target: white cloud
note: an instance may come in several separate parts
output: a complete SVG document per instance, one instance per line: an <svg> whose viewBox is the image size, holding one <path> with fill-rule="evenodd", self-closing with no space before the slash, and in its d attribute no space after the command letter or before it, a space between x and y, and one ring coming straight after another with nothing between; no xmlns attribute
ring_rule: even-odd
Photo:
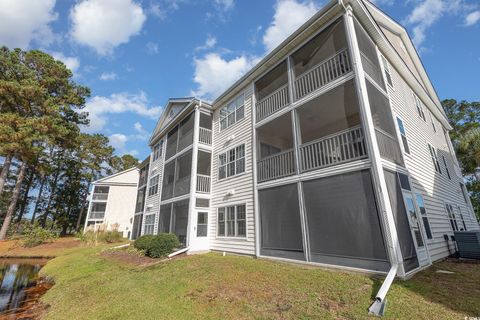
<svg viewBox="0 0 480 320"><path fill-rule="evenodd" d="M125 152L126 142L128 141L128 137L126 135L118 133L116 133L109 136L110 143L116 150L117 151L121 152Z"/></svg>
<svg viewBox="0 0 480 320"><path fill-rule="evenodd" d="M160 51L159 50L158 44L157 44L153 42L149 42L146 44L147 52L150 54L156 54Z"/></svg>
<svg viewBox="0 0 480 320"><path fill-rule="evenodd" d="M66 66L69 69L75 74L78 69L80 65L80 60L76 57L69 57L60 52L51 52L50 54L57 60L62 61Z"/></svg>
<svg viewBox="0 0 480 320"><path fill-rule="evenodd" d="M160 19L160 20L164 20L166 18L167 14L160 6L160 5L156 3L152 3L149 8L148 12L154 16Z"/></svg>
<svg viewBox="0 0 480 320"><path fill-rule="evenodd" d="M210 99L217 97L220 94L250 69L259 59L255 57L250 57L243 55L234 58L230 60L226 60L216 53L210 53L201 59L195 58L194 62L195 66L194 82L198 84L198 89L192 94Z"/></svg>
<svg viewBox="0 0 480 320"><path fill-rule="evenodd" d="M140 122L136 122L134 125L134 129L137 133L138 134L134 135L135 138L141 140L146 140L148 137L148 132L145 130Z"/></svg>
<svg viewBox="0 0 480 320"><path fill-rule="evenodd" d="M109 96L110 97L96 96L87 101L86 106L83 110L89 112L90 124L84 131L91 132L97 132L103 129L108 120L107 115L110 114L116 114L128 112L134 113L138 115L154 119L158 118L161 112L162 108L158 106L148 106L149 102L145 93L141 92L138 94L116 93Z"/></svg>
<svg viewBox="0 0 480 320"><path fill-rule="evenodd" d="M294 0L279 0L276 5L273 20L269 27L267 29L263 37L263 42L267 50L270 51L278 45L304 23L317 11L317 5L312 1L302 2L298 2Z"/></svg>
<svg viewBox="0 0 480 320"><path fill-rule="evenodd" d="M113 72L104 72L100 75L99 79L103 81L108 81L117 79L117 74Z"/></svg>
<svg viewBox="0 0 480 320"><path fill-rule="evenodd" d="M472 12L467 15L465 19L465 25L467 26L471 26L477 23L480 19L480 10L479 10Z"/></svg>
<svg viewBox="0 0 480 320"><path fill-rule="evenodd" d="M199 46L195 48L195 51L198 51L210 49L214 47L215 46L217 42L216 38L210 35L207 35L207 38L205 42L202 46Z"/></svg>
<svg viewBox="0 0 480 320"><path fill-rule="evenodd" d="M72 22L71 37L77 42L94 48L99 55L107 55L112 53L115 47L121 44L127 43L131 37L139 33L146 19L144 12L141 6L132 0L83 0L75 5L70 12L70 18Z"/></svg>
<svg viewBox="0 0 480 320"><path fill-rule="evenodd" d="M49 24L57 19L57 14L54 10L55 4L55 0L2 0L0 3L0 44L5 45L11 48L20 48L27 49L32 41L42 45L47 46L54 40L55 36Z"/></svg>

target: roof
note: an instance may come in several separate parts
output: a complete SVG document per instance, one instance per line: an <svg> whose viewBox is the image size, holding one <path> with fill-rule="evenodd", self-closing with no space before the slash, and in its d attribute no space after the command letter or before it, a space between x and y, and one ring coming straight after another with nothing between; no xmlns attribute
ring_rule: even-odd
<svg viewBox="0 0 480 320"><path fill-rule="evenodd" d="M128 169L103 178L97 180L91 183L94 185L128 185L137 186L138 182L139 169L137 167L133 167Z"/></svg>

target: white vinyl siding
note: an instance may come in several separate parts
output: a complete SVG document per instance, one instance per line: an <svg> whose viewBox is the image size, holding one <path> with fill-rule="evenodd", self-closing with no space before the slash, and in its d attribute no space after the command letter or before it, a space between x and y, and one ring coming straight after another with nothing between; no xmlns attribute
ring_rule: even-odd
<svg viewBox="0 0 480 320"><path fill-rule="evenodd" d="M237 122L244 118L245 108L244 109L245 100L244 96L245 95L241 94L230 102L220 110L220 123L221 131L231 126Z"/></svg>
<svg viewBox="0 0 480 320"><path fill-rule="evenodd" d="M449 255L448 247L443 237L445 234L453 235L449 220L445 211L445 202L460 206L463 213L466 225L468 230L479 230L479 225L472 214L468 215L466 213L471 212L470 207L464 200L459 184L463 179L457 176L455 166L455 156L452 152L448 134L434 134L430 122L426 122L418 115L413 95L411 89L400 76L393 65L389 65L395 90L388 90L391 104L394 114L402 118L407 131L410 155L405 158L405 165L409 172L413 193L422 194L433 238L427 242L428 249L432 262L443 258ZM426 145L427 143L436 148L439 156L445 155L452 180L445 175L437 174L433 166L431 155ZM437 132L443 132L447 130L437 121Z"/></svg>
<svg viewBox="0 0 480 320"><path fill-rule="evenodd" d="M253 255L255 254L254 229L255 231L254 218L254 202L252 150L252 143L253 123L252 114L253 86L250 84L243 93L244 97L244 120L232 126L222 130L220 123L220 110L215 110L213 121L213 142L212 163L212 172L216 172L212 176L212 186L210 207L212 208L210 212L209 222L209 240L212 250L225 251ZM245 224L246 228L245 237L217 237L217 208L239 205L240 204L245 205ZM245 165L244 173L224 179L218 179L219 164L218 157L226 152L225 151L244 144L244 167ZM230 194L231 190L235 193Z"/></svg>

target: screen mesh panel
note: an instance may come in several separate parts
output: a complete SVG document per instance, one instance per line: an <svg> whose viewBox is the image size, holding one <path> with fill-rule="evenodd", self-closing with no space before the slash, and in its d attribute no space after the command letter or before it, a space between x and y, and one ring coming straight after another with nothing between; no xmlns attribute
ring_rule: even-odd
<svg viewBox="0 0 480 320"><path fill-rule="evenodd" d="M295 183L288 185L261 190L259 190L259 202L261 230L261 248L262 254L283 257L299 259L304 259L302 235L297 186Z"/></svg>
<svg viewBox="0 0 480 320"><path fill-rule="evenodd" d="M187 200L184 200L173 203L172 222L172 228L173 233L177 236L181 244L184 246L186 245L186 239L188 223L189 201Z"/></svg>
<svg viewBox="0 0 480 320"><path fill-rule="evenodd" d="M384 170L385 178L386 183L394 217L401 250L404 262L404 267L406 272L407 272L419 266L418 261L409 223L401 189L400 185L397 178L397 174L386 170Z"/></svg>
<svg viewBox="0 0 480 320"><path fill-rule="evenodd" d="M370 174L368 170L344 174L308 181L303 183L309 240L312 261L331 263L330 259L325 260L325 256L345 257L350 259L375 260L387 262L387 255L383 237ZM338 259L337 263L357 267L378 268L382 269L387 265L383 262L378 266L374 263L356 263L350 260L344 261Z"/></svg>
<svg viewBox="0 0 480 320"><path fill-rule="evenodd" d="M160 216L159 220L158 233L170 233L170 229L171 213L172 204L165 204L167 205L162 205L160 208Z"/></svg>

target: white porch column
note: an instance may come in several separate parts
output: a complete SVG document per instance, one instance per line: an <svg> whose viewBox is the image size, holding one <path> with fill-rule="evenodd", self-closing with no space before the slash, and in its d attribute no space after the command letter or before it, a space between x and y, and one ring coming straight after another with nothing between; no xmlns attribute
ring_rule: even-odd
<svg viewBox="0 0 480 320"><path fill-rule="evenodd" d="M384 225L385 235L387 241L389 257L392 264L399 263L397 275L404 277L405 273L403 266L403 261L394 218L386 184L381 157L375 132L371 110L367 91L366 82L355 30L352 9L349 5L346 9L345 20L345 27L355 75L355 81L357 93L359 101L360 112L369 155L371 162L373 181L376 193L381 207L382 221Z"/></svg>

